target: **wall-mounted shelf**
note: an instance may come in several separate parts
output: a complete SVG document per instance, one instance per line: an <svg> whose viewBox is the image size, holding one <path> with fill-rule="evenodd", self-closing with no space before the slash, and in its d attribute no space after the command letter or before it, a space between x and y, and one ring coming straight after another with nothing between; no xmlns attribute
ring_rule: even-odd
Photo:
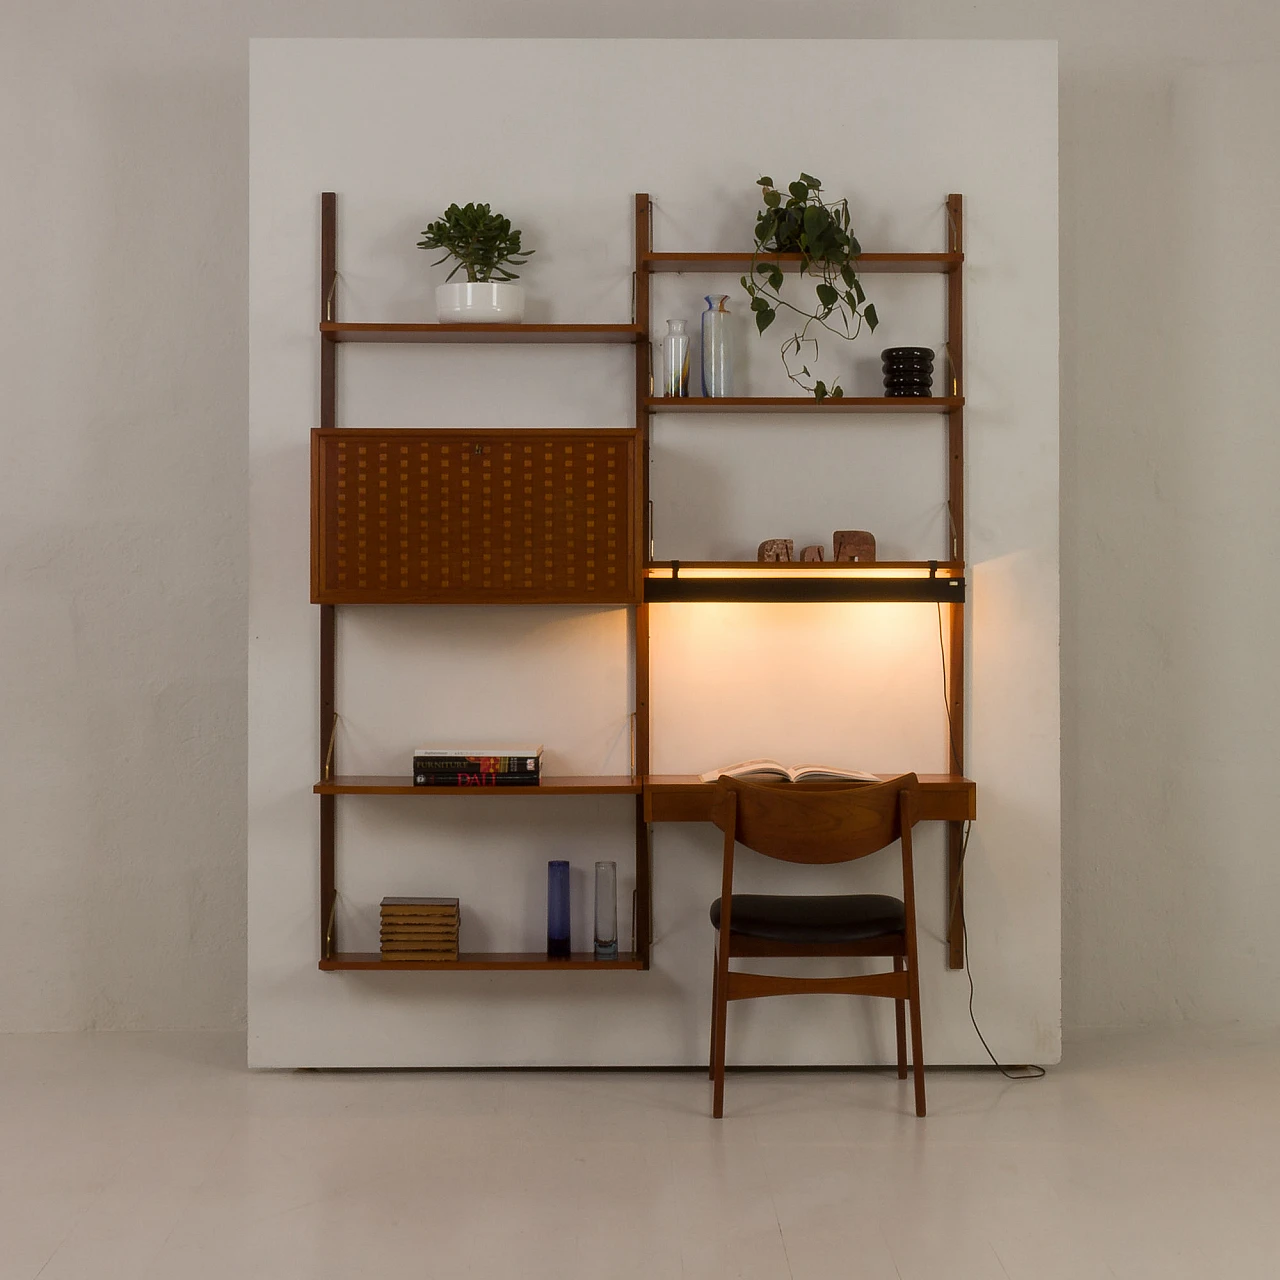
<svg viewBox="0 0 1280 1280"><path fill-rule="evenodd" d="M555 970L580 972L630 970L644 970L647 966L644 961L631 953L621 953L615 960L597 960L593 953L574 953L566 958L552 958L543 953L470 953L460 952L455 961L386 961L377 952L337 952L319 962L321 971L434 971Z"/></svg>
<svg viewBox="0 0 1280 1280"><path fill-rule="evenodd" d="M704 252L700 253L649 253L642 260L647 270L653 273L711 273L730 272L740 275L750 273L754 255L750 252ZM959 271L964 261L963 252L940 253L863 253L857 260L858 274L947 274ZM785 254L762 254L755 259L756 265L767 263L777 265L785 272L797 272L802 256L797 253Z"/></svg>
<svg viewBox="0 0 1280 1280"><path fill-rule="evenodd" d="M785 397L649 397L644 403L651 413L759 413L782 414L798 413L919 414L948 414L962 407L964 402L962 397L831 397L818 401L810 397L789 396Z"/></svg>
<svg viewBox="0 0 1280 1280"><path fill-rule="evenodd" d="M550 796L597 795L636 795L642 791L640 780L623 775L609 776L543 776L536 786L478 787L414 787L411 777L403 776L352 775L335 777L316 783L312 791L319 795L408 795L425 798L461 796L473 797L530 798Z"/></svg>
<svg viewBox="0 0 1280 1280"><path fill-rule="evenodd" d="M845 397L820 401L800 396L673 399L653 396L650 341L650 277L666 272L747 274L754 264L751 252L665 253L653 251L650 198L635 196L635 311L629 324L479 324L354 323L336 320L338 300L336 196L322 196L320 363L320 429L313 433L312 598L320 607L319 681L320 805L319 876L320 968L327 971L641 970L650 967L652 821L705 819L712 788L686 777L650 778L649 601L749 600L773 601L914 600L952 604L946 653L947 750L954 773L931 778L923 804L929 818L947 822L949 965L962 965L961 823L974 815L974 784L963 777L964 695L963 201L948 196L945 250L940 253L865 253L857 261L860 273L933 274L945 280L950 396L922 398ZM634 776L548 777L530 788L417 788L408 776L341 776L334 754L337 606L369 604L612 604L630 608L634 662ZM541 953L462 952L456 961L384 961L377 952L340 951L335 862L337 796L513 796L629 795L634 809L635 913L633 951L606 962L587 952L556 960ZM949 533L940 560L786 565L699 561L650 563L648 459L652 418L669 413L945 415ZM627 429L337 430L337 350L346 343L613 345L633 348L635 423ZM800 254L757 257L797 272Z"/></svg>
<svg viewBox="0 0 1280 1280"><path fill-rule="evenodd" d="M544 344L610 344L633 345L640 339L641 330L634 324L516 324L361 323L322 321L319 326L322 337L330 342L483 344L487 343Z"/></svg>

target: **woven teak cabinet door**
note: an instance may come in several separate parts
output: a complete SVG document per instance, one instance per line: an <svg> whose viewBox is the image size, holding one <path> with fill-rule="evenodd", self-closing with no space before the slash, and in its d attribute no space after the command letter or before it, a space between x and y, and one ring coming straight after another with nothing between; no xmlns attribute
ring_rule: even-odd
<svg viewBox="0 0 1280 1280"><path fill-rule="evenodd" d="M638 598L636 479L637 434L630 430L330 430L313 431L312 532L312 600L316 603L632 603Z"/></svg>

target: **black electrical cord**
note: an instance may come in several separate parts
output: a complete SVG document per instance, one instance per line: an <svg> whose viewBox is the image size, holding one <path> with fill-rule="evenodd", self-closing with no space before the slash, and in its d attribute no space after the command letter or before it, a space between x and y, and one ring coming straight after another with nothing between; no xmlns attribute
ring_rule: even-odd
<svg viewBox="0 0 1280 1280"><path fill-rule="evenodd" d="M1001 1063L992 1051L980 1028L974 1011L975 987L971 966L966 922L962 918L961 927L964 955L964 967L969 986L968 1013L975 1032L992 1063L1005 1078L1014 1081L1042 1079L1047 1073L1043 1066L1032 1064L1012 1069ZM954 730L949 694L941 606L940 601L937 605L939 644L942 663L942 685L952 756L952 768L958 768L960 756ZM973 821L966 822L959 855L955 888L949 905L948 922L953 928L962 889L966 854Z"/></svg>

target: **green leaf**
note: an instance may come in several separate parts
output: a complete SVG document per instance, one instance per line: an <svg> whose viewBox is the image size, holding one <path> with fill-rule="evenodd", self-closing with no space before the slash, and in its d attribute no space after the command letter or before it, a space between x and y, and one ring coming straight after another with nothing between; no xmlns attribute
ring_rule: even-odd
<svg viewBox="0 0 1280 1280"><path fill-rule="evenodd" d="M878 319L874 304L867 304L864 310L863 315L871 330L875 329L878 323Z"/></svg>
<svg viewBox="0 0 1280 1280"><path fill-rule="evenodd" d="M781 203L782 196L775 190L768 190L764 196L764 202L767 207L771 209L776 209Z"/></svg>
<svg viewBox="0 0 1280 1280"><path fill-rule="evenodd" d="M800 181L805 183L811 188L815 190L820 190L822 186L821 181L802 171L800 177Z"/></svg>
<svg viewBox="0 0 1280 1280"><path fill-rule="evenodd" d="M839 300L839 296L835 288L828 284L820 283L816 287L816 294L823 306L829 309L835 306Z"/></svg>
<svg viewBox="0 0 1280 1280"><path fill-rule="evenodd" d="M769 302L762 296L755 294L751 304L751 309L757 312L769 309Z"/></svg>
<svg viewBox="0 0 1280 1280"><path fill-rule="evenodd" d="M843 281L846 286L851 288L855 284L856 276L852 267L847 263L841 265L840 272Z"/></svg>
<svg viewBox="0 0 1280 1280"><path fill-rule="evenodd" d="M776 292L781 290L784 282L783 274L780 268L774 264L769 264L771 269L769 279L769 284Z"/></svg>
<svg viewBox="0 0 1280 1280"><path fill-rule="evenodd" d="M815 383L814 391L815 401L821 401L827 397L827 389L823 381L820 380Z"/></svg>
<svg viewBox="0 0 1280 1280"><path fill-rule="evenodd" d="M849 238L849 245L851 256L856 257L861 256L862 251L860 244L856 238L852 234Z"/></svg>
<svg viewBox="0 0 1280 1280"><path fill-rule="evenodd" d="M855 277L853 284L853 289L856 296L858 305L861 305L865 300L865 294L859 280Z"/></svg>
<svg viewBox="0 0 1280 1280"><path fill-rule="evenodd" d="M842 388L838 385L833 385L831 392L831 396L836 399L843 398L844 393Z"/></svg>
<svg viewBox="0 0 1280 1280"><path fill-rule="evenodd" d="M771 309L765 309L756 313L756 321L758 332L762 334L769 326L773 321L775 317L775 312Z"/></svg>
<svg viewBox="0 0 1280 1280"><path fill-rule="evenodd" d="M757 180L757 185L767 188L772 188L774 184L771 177L762 177Z"/></svg>
<svg viewBox="0 0 1280 1280"><path fill-rule="evenodd" d="M816 207L810 206L805 209L803 222L804 232L810 243L810 249L813 250L821 240L827 221L822 211Z"/></svg>
<svg viewBox="0 0 1280 1280"><path fill-rule="evenodd" d="M788 189L791 195L798 201L803 201L808 197L809 191L808 185L802 181L795 181L789 184Z"/></svg>

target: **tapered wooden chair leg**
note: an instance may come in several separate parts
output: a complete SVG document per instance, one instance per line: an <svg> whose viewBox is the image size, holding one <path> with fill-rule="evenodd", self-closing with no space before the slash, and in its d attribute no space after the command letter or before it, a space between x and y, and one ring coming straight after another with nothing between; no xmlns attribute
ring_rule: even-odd
<svg viewBox="0 0 1280 1280"><path fill-rule="evenodd" d="M726 1053L727 1011L727 978L721 977L717 981L714 1022L714 1038L712 1060L713 1098L713 1117L718 1119L723 1117L723 1102Z"/></svg>
<svg viewBox="0 0 1280 1280"><path fill-rule="evenodd" d="M925 1117L926 1108L921 1021L919 999L919 984L914 957L908 957L908 967L909 1007L911 1027L912 1049L912 1057L916 1111L917 1117Z"/></svg>
<svg viewBox="0 0 1280 1280"><path fill-rule="evenodd" d="M714 1072L716 1037L716 1030L718 1014L718 980L719 966L718 941L713 953L713 976L711 1012L708 1078L714 1079Z"/></svg>
<svg viewBox="0 0 1280 1280"><path fill-rule="evenodd" d="M907 1065L906 1042L906 1002L902 999L896 999L895 1004L895 1013L897 1056L897 1072L899 1080L905 1080L908 1074ZM899 956L893 956L893 969L895 973L901 973L903 969L903 959Z"/></svg>

